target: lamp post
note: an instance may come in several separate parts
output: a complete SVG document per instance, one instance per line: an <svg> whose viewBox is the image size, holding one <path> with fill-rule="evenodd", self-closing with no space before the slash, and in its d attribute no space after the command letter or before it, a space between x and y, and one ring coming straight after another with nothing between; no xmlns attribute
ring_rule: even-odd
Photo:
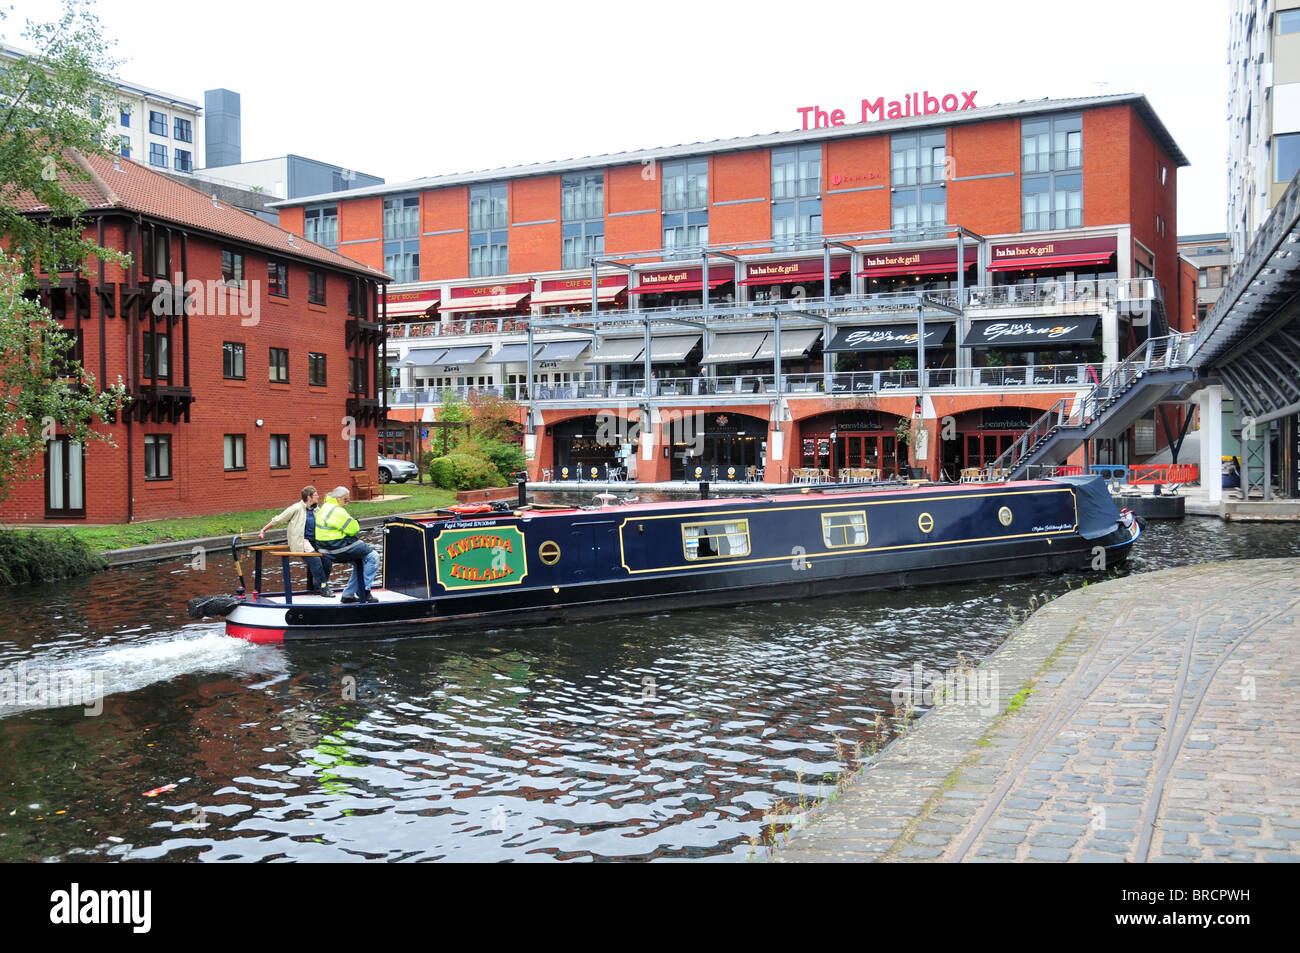
<svg viewBox="0 0 1300 953"><path fill-rule="evenodd" d="M417 468L417 484L422 484L422 457L421 422L419 414L418 397L418 390L415 383L414 373L415 363L411 360L405 360L405 364L410 370L410 377L413 395L414 415L414 436L416 444L415 461Z"/></svg>

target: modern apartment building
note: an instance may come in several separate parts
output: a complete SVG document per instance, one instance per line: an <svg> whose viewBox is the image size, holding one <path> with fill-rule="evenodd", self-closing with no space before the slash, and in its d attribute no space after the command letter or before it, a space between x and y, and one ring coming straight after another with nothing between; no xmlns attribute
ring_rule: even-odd
<svg viewBox="0 0 1300 953"><path fill-rule="evenodd" d="M1182 288L1176 235L1177 169L1187 161L1144 96L1133 94L949 108L926 92L907 95L907 107L864 122L431 178L277 203L283 226L395 278L387 296L389 420L429 419L441 392L487 390L524 401L526 443L535 477L626 467L642 482L701 474L784 482L797 470L919 467L936 476L989 463L1044 410L1079 392L1149 335L1192 326L1195 300ZM1094 450L1102 459L1129 460L1138 452L1131 435ZM703 441L682 439L687 420L704 431Z"/></svg>
<svg viewBox="0 0 1300 953"><path fill-rule="evenodd" d="M101 100L96 107L113 121L109 131L115 140L104 144L125 156L156 168L188 173L203 165L203 108L195 101L170 93L123 81L114 82L111 100ZM0 44L0 62L30 58L31 52L6 44Z"/></svg>
<svg viewBox="0 0 1300 953"><path fill-rule="evenodd" d="M1300 168L1300 0L1235 0L1231 3L1228 52L1229 68L1229 150L1227 170L1228 224L1233 263L1241 260L1255 233Z"/></svg>

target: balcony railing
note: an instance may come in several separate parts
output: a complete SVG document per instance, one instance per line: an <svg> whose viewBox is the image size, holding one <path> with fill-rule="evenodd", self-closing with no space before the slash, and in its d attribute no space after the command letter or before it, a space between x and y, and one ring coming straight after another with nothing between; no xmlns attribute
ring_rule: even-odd
<svg viewBox="0 0 1300 953"><path fill-rule="evenodd" d="M525 334L530 321L535 329L592 328L602 332L641 329L644 321L667 326L684 319L699 320L705 316L702 302L665 307L600 310L593 323L588 304L576 313L566 315L491 317L389 325L389 340L486 334ZM1151 278L1067 282L1050 281L1034 285L976 286L964 289L964 307L969 311L1008 309L1044 309L1071 314L1100 307L1113 308L1134 302L1161 301L1157 283ZM916 313L917 292L907 291L854 296L806 297L739 303L725 299L711 300L708 311L709 325L765 321L770 322L773 316L796 318L803 312L815 313L818 318L828 316L837 322L892 313ZM956 289L923 290L928 299L953 309L959 306Z"/></svg>
<svg viewBox="0 0 1300 953"><path fill-rule="evenodd" d="M785 394L795 396L827 393L825 375L820 373L781 375L782 387L778 391L773 374L749 374L708 377L651 379L648 388L644 378L534 386L532 401L619 400L650 398L740 397ZM1002 367L930 368L925 371L926 389L957 388L961 389L1049 387L1059 389L1085 387L1094 380L1098 371L1085 363ZM851 396L877 395L919 389L919 377L916 370L888 370L831 373L829 394ZM439 404L447 391L463 400L474 394L489 394L515 400L530 400L526 387L517 384L486 386L466 385L442 389L393 388L388 391L388 406Z"/></svg>

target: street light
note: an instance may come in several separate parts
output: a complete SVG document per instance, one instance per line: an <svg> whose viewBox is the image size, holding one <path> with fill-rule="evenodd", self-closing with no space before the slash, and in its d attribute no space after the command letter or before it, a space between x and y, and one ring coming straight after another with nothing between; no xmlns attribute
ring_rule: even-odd
<svg viewBox="0 0 1300 953"><path fill-rule="evenodd" d="M421 438L422 432L418 403L418 390L415 383L414 373L415 363L411 360L405 360L405 364L410 370L410 376L413 394L414 416L414 436L416 443L415 461L417 468L417 484L422 484L422 442Z"/></svg>

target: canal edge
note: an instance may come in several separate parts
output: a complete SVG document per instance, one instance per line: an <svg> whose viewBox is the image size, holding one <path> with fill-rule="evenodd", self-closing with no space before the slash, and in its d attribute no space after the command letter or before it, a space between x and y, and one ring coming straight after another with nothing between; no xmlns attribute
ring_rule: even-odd
<svg viewBox="0 0 1300 953"><path fill-rule="evenodd" d="M1101 613L1120 623L1123 609L1135 605L1154 576L1180 576L1239 562L1226 560L1090 582L1046 603L1015 629L974 671L998 672L997 704L989 715L967 705L941 705L928 712L871 759L864 769L854 772L844 792L831 804L820 804L809 821L791 833L765 860L784 863L825 862L938 861L996 788L1001 766L1014 762L1017 752L1029 744L1029 732L998 740L999 728L1011 724L1015 716L1039 718L1040 710L1052 705L1060 687L1083 673L1082 658L1103 642L1105 633L1081 633L1080 628ZM999 754L998 764L979 767L990 754ZM1008 712L1011 700L1023 694L1024 703Z"/></svg>

